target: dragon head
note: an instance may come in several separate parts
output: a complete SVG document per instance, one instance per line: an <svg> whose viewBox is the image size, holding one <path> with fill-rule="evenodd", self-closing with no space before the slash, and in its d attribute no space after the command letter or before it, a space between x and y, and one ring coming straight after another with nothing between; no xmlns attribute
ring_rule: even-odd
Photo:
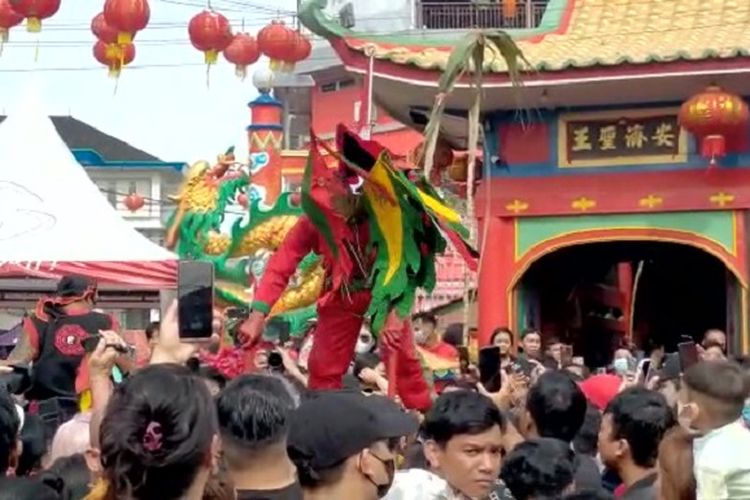
<svg viewBox="0 0 750 500"><path fill-rule="evenodd" d="M202 232L212 230L217 231L224 217L227 207L238 202L238 198L248 187L248 176L241 168L237 168L232 147L225 153L218 156L216 163L212 166L206 161L198 161L185 170L185 178L177 194L168 197L177 204L177 209L168 222L166 243L169 248L174 249L180 239L189 238L199 240ZM194 234L187 234L179 228L189 221Z"/></svg>

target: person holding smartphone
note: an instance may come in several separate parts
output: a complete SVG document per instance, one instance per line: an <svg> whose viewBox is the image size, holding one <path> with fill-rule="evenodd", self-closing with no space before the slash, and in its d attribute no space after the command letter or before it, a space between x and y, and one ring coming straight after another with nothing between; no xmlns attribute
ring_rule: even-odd
<svg viewBox="0 0 750 500"><path fill-rule="evenodd" d="M514 341L512 331L506 327L500 327L495 329L490 339L490 344L493 345L498 346L500 350L500 365L501 369L505 369L513 364L515 360L512 352Z"/></svg>
<svg viewBox="0 0 750 500"><path fill-rule="evenodd" d="M97 295L97 284L95 280L83 276L69 275L62 278L59 282L54 296L44 297L39 300L34 312L24 319L22 332L18 343L6 361L0 361L0 366L23 365L33 364L31 387L26 393L26 398L47 424L46 432L50 440L58 424L67 420L78 412L78 397L88 389L88 371L84 359L86 352L83 344L84 340L105 330L119 331L119 324L112 315L94 311ZM121 367L126 370L130 367L124 362Z"/></svg>

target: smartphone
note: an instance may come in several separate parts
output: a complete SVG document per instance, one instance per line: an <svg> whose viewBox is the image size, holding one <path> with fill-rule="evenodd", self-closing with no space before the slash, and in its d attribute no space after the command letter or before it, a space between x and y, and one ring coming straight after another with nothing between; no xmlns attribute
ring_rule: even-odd
<svg viewBox="0 0 750 500"><path fill-rule="evenodd" d="M563 366L565 366L572 363L573 355L573 347L570 345L561 345L561 362Z"/></svg>
<svg viewBox="0 0 750 500"><path fill-rule="evenodd" d="M81 341L81 345L86 353L89 354L93 352L97 347L102 337L100 334L92 334L85 338ZM124 347L120 345L113 345L114 349L118 352L122 354L126 354L133 353L136 349L132 346Z"/></svg>
<svg viewBox="0 0 750 500"><path fill-rule="evenodd" d="M649 380L650 371L651 365L651 360L647 358L641 360L640 365L637 372L641 379L641 380L645 382Z"/></svg>
<svg viewBox="0 0 750 500"><path fill-rule="evenodd" d="M178 318L180 337L183 341L202 341L210 338L213 332L214 278L214 267L211 262L191 261L180 261L178 268Z"/></svg>
<svg viewBox="0 0 750 500"><path fill-rule="evenodd" d="M502 384L502 380L500 372L501 363L500 346L487 346L479 350L479 365L480 381L487 391L492 392L496 392L500 390Z"/></svg>
<svg viewBox="0 0 750 500"><path fill-rule="evenodd" d="M287 320L276 317L271 318L265 323L262 338L267 341L280 346L284 346L290 339L291 323Z"/></svg>
<svg viewBox="0 0 750 500"><path fill-rule="evenodd" d="M699 361L699 355L697 345L692 341L688 342L682 342L678 344L678 352L682 373L691 366Z"/></svg>
<svg viewBox="0 0 750 500"><path fill-rule="evenodd" d="M469 350L467 346L458 346L457 348L459 356L460 370L462 374L468 372L468 368L470 364L470 357Z"/></svg>

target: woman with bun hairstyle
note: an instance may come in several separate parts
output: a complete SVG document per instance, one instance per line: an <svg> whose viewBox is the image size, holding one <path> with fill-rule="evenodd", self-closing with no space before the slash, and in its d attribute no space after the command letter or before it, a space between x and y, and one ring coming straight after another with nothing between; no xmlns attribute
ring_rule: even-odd
<svg viewBox="0 0 750 500"><path fill-rule="evenodd" d="M200 500L209 477L218 462L219 453L215 407L206 384L183 366L167 364L149 366L137 372L116 388L109 401L100 429L101 457L104 478L88 496L86 500Z"/></svg>

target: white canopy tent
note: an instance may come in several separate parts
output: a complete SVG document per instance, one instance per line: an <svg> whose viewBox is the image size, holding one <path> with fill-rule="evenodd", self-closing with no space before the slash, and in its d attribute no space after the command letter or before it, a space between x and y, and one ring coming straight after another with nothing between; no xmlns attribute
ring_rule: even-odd
<svg viewBox="0 0 750 500"><path fill-rule="evenodd" d="M0 126L0 278L31 278L57 279L64 274L80 274L95 278L102 284L109 284L137 290L156 290L175 286L177 256L147 239L126 222L109 203L76 160L57 132L51 120L43 110L36 95L24 101Z"/></svg>

